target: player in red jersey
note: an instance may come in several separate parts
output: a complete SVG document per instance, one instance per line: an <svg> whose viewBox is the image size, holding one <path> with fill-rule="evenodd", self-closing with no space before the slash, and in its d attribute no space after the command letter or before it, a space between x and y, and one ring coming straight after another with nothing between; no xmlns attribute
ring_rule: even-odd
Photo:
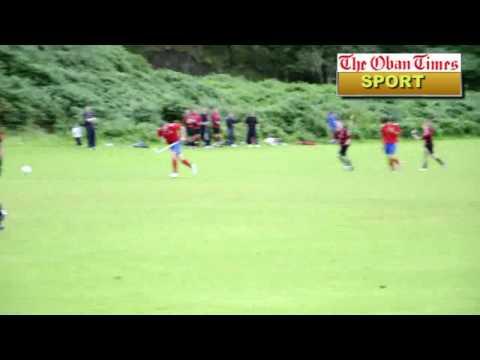
<svg viewBox="0 0 480 360"><path fill-rule="evenodd" d="M172 156L172 163L173 171L170 177L175 178L179 176L178 171L178 161L180 161L186 166L191 169L193 174L196 175L198 171L196 165L191 163L187 160L183 158L181 146L181 142L185 140L185 128L179 124L172 121L157 130L157 135L162 138L164 138L168 145L171 145L170 149Z"/></svg>
<svg viewBox="0 0 480 360"><path fill-rule="evenodd" d="M431 120L426 120L422 126L423 132L422 137L418 136L418 132L415 130L412 131L412 136L417 140L423 139L425 148L424 155L424 160L423 165L420 171L428 171L428 158L430 157L436 161L436 162L442 166L446 166L445 165L444 161L437 157L434 153L433 138L435 134L435 130L433 124Z"/></svg>
<svg viewBox="0 0 480 360"><path fill-rule="evenodd" d="M351 144L351 133L346 124L344 125L341 121L337 121L337 130L335 133L335 139L340 146L340 150L338 158L341 162L346 170L350 171L354 170L353 166L351 162L347 156L347 152Z"/></svg>
<svg viewBox="0 0 480 360"><path fill-rule="evenodd" d="M187 134L187 145L192 146L196 146L196 120L192 114L192 111L186 111L183 117L183 123L186 128Z"/></svg>
<svg viewBox="0 0 480 360"><path fill-rule="evenodd" d="M196 111L192 111L191 110L190 115L195 121L192 124L194 130L194 134L195 134L193 138L195 143L199 142L201 139L201 135L200 131L201 127L202 119L201 115Z"/></svg>
<svg viewBox="0 0 480 360"><path fill-rule="evenodd" d="M213 135L214 141L216 142L215 145L219 145L219 144L221 140L221 121L222 119L218 109L214 109L210 117L212 125Z"/></svg>
<svg viewBox="0 0 480 360"><path fill-rule="evenodd" d="M383 118L382 121L381 133L383 140L384 146L384 150L387 156L389 165L392 171L397 170L400 165L400 162L396 156L397 146L398 140L401 133L401 129L398 123L394 123L387 118Z"/></svg>

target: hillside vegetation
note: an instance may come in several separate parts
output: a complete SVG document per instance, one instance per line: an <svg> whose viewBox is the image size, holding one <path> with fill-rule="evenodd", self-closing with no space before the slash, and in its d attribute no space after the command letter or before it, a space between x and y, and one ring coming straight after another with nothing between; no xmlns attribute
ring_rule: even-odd
<svg viewBox="0 0 480 360"><path fill-rule="evenodd" d="M156 68L165 68L195 75L206 75L212 73L225 73L233 75L241 75L251 80L260 80L272 78L289 82L301 81L318 84L334 84L336 80L337 58L338 53L461 53L463 60L463 74L466 90L480 90L480 47L476 45L460 45L455 45L142 45L126 46L129 50L141 54Z"/></svg>
<svg viewBox="0 0 480 360"><path fill-rule="evenodd" d="M420 125L424 118L433 116L441 135L480 135L480 92L468 91L465 99L367 100L348 100L337 97L334 85L316 85L304 83L287 83L276 80L248 81L244 78L218 74L197 77L163 69L155 69L141 56L133 53L121 46L11 46L0 46L0 126L21 131L33 128L42 128L49 132L66 133L75 122L80 121L83 108L87 105L94 106L99 120L99 132L106 137L147 140L153 138L158 125L170 117L178 118L187 107L219 107L223 114L232 111L242 119L248 112L256 111L262 124L261 136L271 135L282 137L287 140L320 138L326 135L325 121L328 110L337 112L345 119L352 120L355 134L360 138L377 137L379 119L386 114L398 120L407 131Z"/></svg>

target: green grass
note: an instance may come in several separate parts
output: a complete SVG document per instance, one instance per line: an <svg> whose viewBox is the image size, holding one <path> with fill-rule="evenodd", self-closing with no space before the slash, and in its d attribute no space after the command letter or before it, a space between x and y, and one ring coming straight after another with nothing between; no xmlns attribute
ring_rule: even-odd
<svg viewBox="0 0 480 360"><path fill-rule="evenodd" d="M186 151L186 155L200 165L200 175L194 179L184 169L182 178L171 180L168 156L121 146L110 148L101 146L95 153L48 137L23 143L16 137L7 139L4 174L0 181L0 198L9 211L6 230L0 233L0 313L5 314L480 314L480 166L480 140L447 140L436 143L438 151L448 162L448 170L434 165L428 173L420 173L421 143L403 142L400 154L405 163L401 173L389 173L378 142L355 143L351 150L351 157L359 171L346 173L336 160L336 146L222 149ZM23 163L33 165L33 174L25 176L18 170Z"/></svg>

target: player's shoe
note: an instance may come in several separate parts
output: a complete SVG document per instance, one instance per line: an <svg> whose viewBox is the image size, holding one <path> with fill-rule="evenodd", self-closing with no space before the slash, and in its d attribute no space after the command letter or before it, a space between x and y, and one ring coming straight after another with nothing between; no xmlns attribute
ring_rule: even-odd
<svg viewBox="0 0 480 360"><path fill-rule="evenodd" d="M428 168L423 168L423 167L418 170L424 172L428 171Z"/></svg>
<svg viewBox="0 0 480 360"><path fill-rule="evenodd" d="M234 144L232 144L231 147L234 148L238 147L238 145Z"/></svg>
<svg viewBox="0 0 480 360"><path fill-rule="evenodd" d="M178 178L179 174L177 173L173 173L169 175L171 176L169 177L174 178Z"/></svg>
<svg viewBox="0 0 480 360"><path fill-rule="evenodd" d="M191 171L192 169L192 173L195 177L198 173L198 168L196 164L192 164Z"/></svg>

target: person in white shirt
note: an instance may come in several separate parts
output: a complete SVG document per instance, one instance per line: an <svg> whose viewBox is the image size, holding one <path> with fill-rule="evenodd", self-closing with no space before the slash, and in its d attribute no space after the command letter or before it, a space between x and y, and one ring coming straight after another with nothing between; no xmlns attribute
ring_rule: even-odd
<svg viewBox="0 0 480 360"><path fill-rule="evenodd" d="M75 140L77 145L80 146L82 145L82 141L81 141L83 134L83 130L80 126L79 124L75 124L73 128L72 129L72 136L73 136Z"/></svg>

